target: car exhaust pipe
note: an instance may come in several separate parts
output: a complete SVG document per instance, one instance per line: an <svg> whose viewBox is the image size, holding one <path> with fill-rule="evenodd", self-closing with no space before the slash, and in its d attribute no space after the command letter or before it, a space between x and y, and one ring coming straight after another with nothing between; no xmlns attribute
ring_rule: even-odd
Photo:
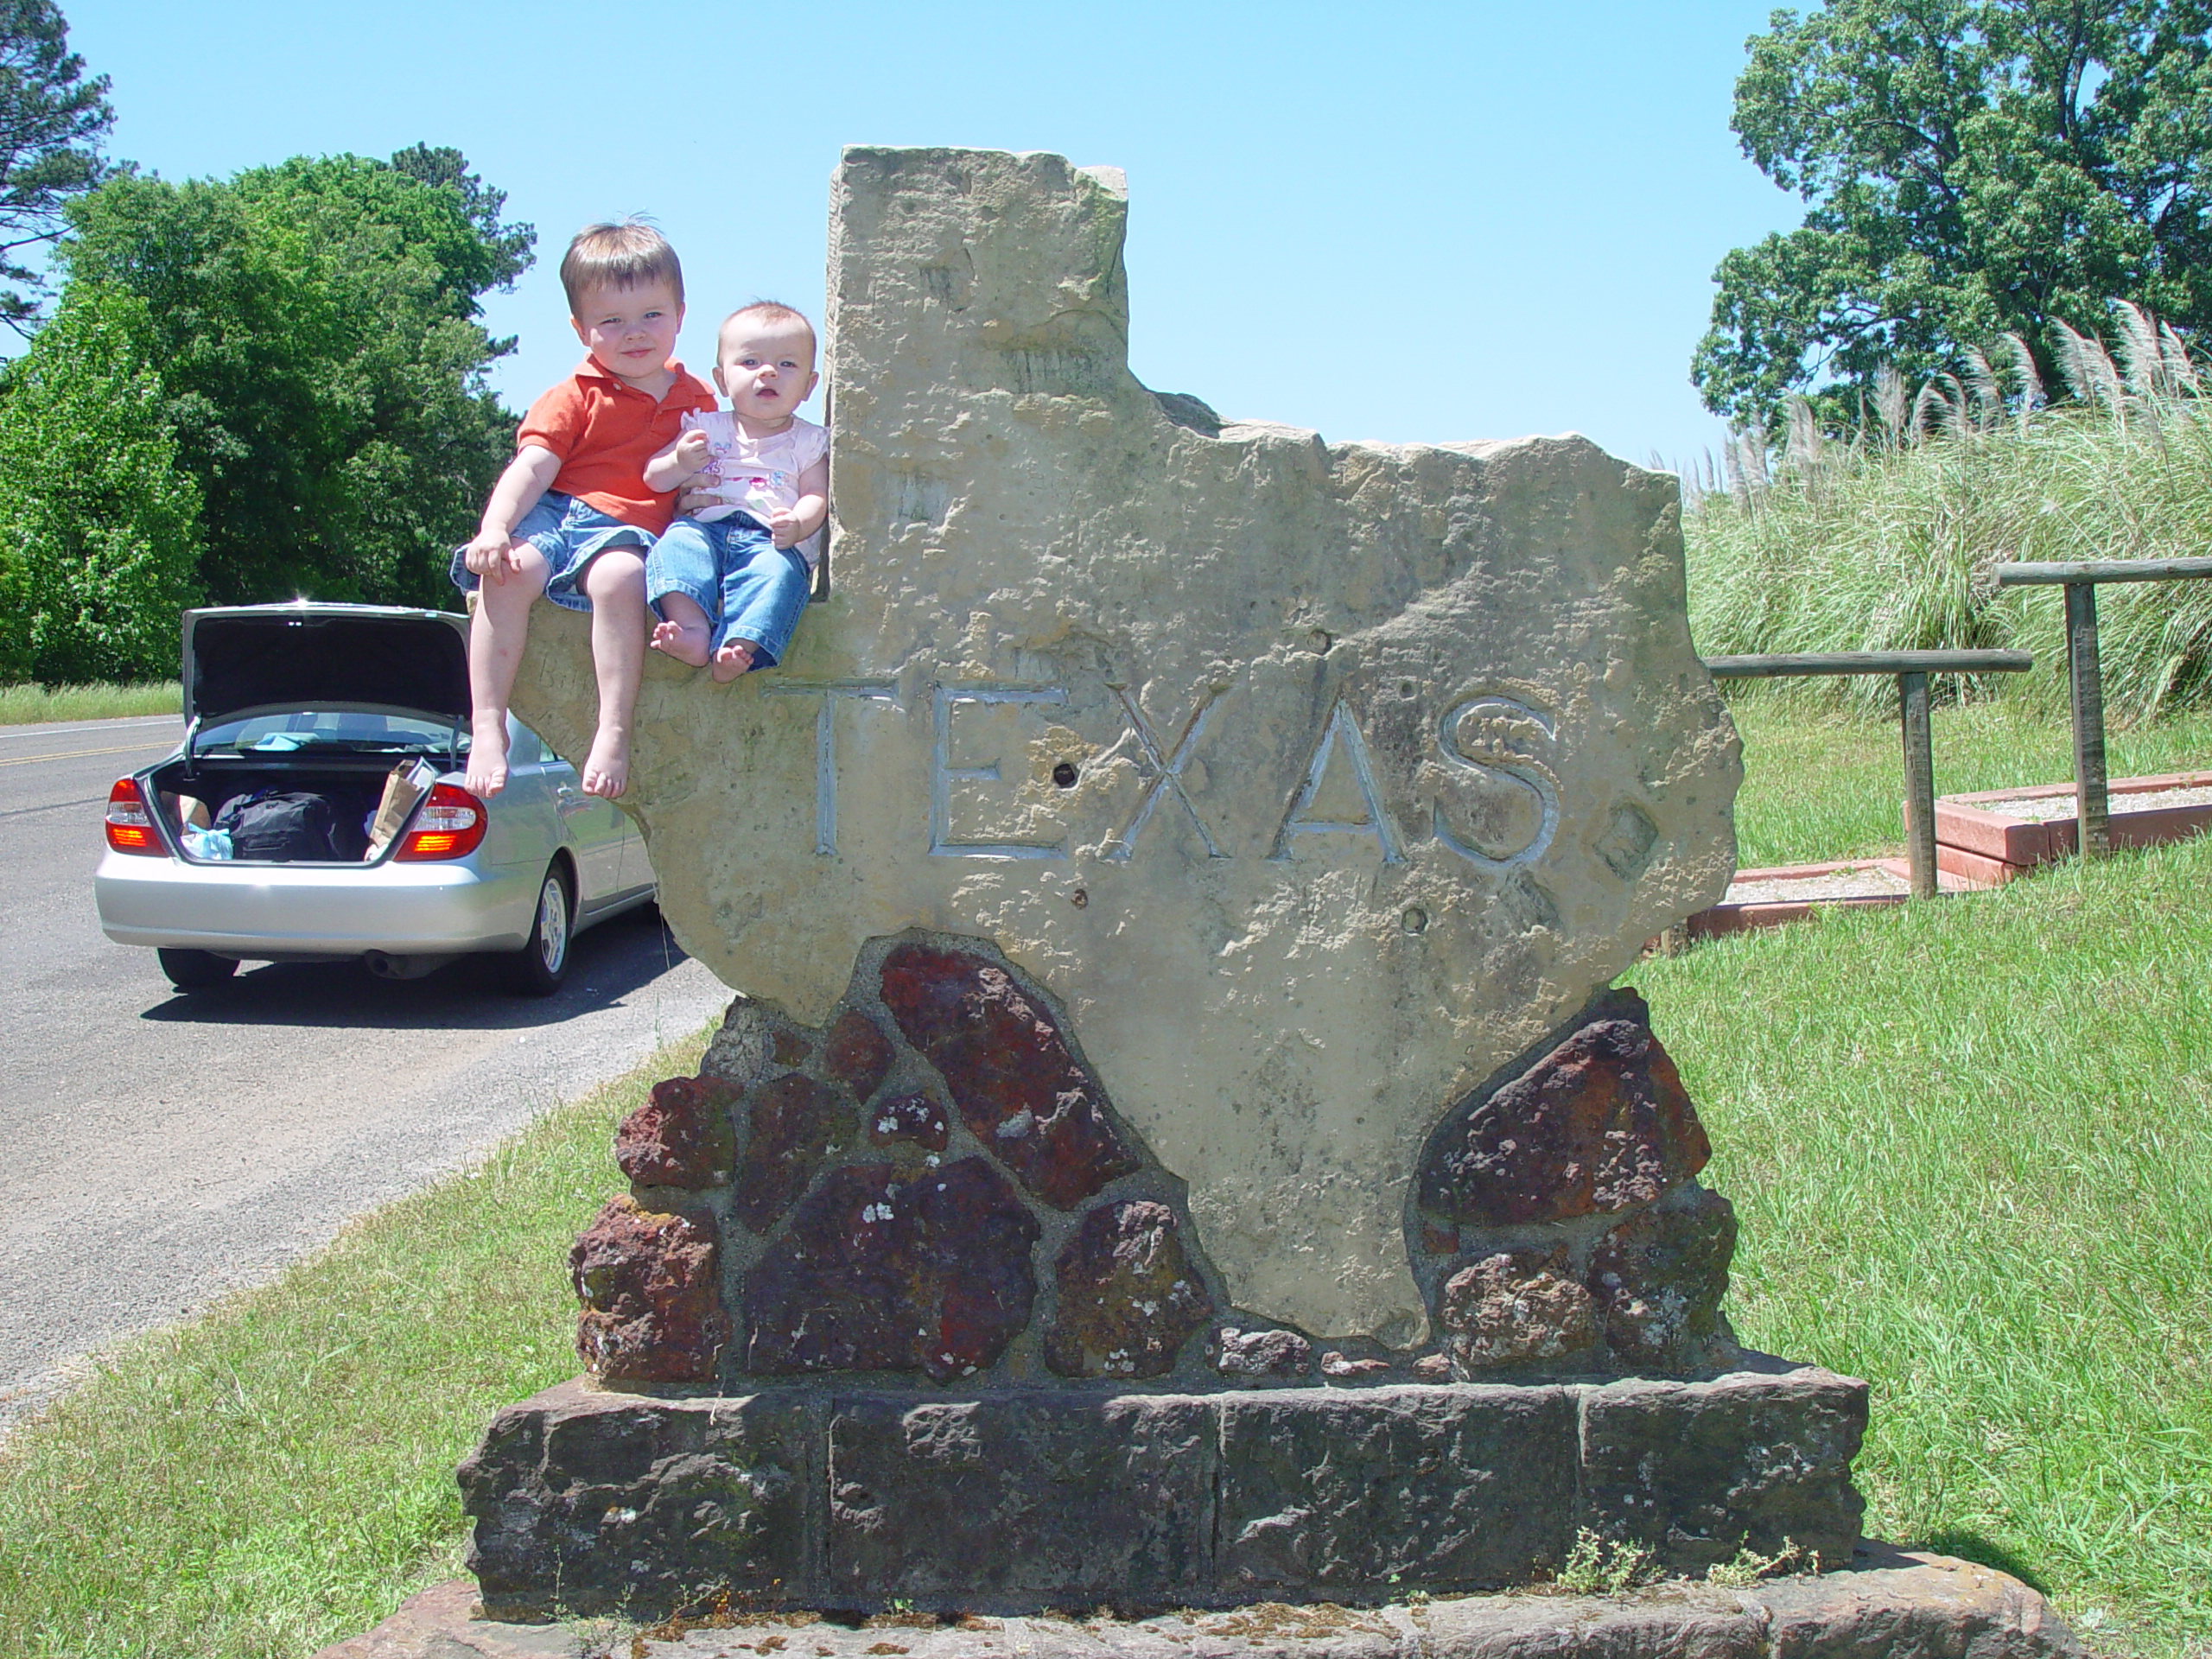
<svg viewBox="0 0 2212 1659"><path fill-rule="evenodd" d="M455 959L454 956L446 954L392 955L378 950L365 953L365 963L370 972L378 978L391 981L405 981L423 977Z"/></svg>

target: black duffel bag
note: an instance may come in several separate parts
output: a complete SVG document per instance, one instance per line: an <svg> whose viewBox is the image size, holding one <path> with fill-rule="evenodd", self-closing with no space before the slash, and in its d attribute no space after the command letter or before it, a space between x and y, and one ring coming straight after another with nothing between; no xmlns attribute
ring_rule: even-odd
<svg viewBox="0 0 2212 1659"><path fill-rule="evenodd" d="M316 792L272 789L259 791L226 802L213 820L213 829L229 832L232 859L243 861L359 861L365 843L347 846L347 842L360 842L358 829L349 836L330 798Z"/></svg>

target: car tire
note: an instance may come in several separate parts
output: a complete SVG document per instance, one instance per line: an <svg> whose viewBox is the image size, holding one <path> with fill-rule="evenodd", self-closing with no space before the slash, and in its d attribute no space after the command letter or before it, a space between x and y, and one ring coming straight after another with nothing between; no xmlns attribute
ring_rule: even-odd
<svg viewBox="0 0 2212 1659"><path fill-rule="evenodd" d="M188 992L213 988L230 981L240 964L238 960L201 950L185 949L159 949L156 953L162 970L178 991Z"/></svg>
<svg viewBox="0 0 2212 1659"><path fill-rule="evenodd" d="M556 861L548 870L543 880L528 943L507 960L511 988L522 995L543 997L557 992L566 976L573 937L573 897L564 867Z"/></svg>

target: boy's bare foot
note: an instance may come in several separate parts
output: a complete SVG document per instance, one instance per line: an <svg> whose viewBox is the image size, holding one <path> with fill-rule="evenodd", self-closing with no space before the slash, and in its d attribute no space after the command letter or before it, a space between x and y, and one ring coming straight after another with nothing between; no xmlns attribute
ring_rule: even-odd
<svg viewBox="0 0 2212 1659"><path fill-rule="evenodd" d="M715 654L710 671L711 678L717 683L728 683L741 677L752 668L755 646L751 643L731 638Z"/></svg>
<svg viewBox="0 0 2212 1659"><path fill-rule="evenodd" d="M629 759L626 733L601 728L596 733L582 773L582 787L586 793L610 799L619 798L626 789Z"/></svg>
<svg viewBox="0 0 2212 1659"><path fill-rule="evenodd" d="M464 778L465 787L472 793L486 799L497 794L505 787L508 774L505 711L497 715L472 721L472 741Z"/></svg>
<svg viewBox="0 0 2212 1659"><path fill-rule="evenodd" d="M709 660L709 632L704 627L690 626L673 621L664 620L658 623L652 630L649 641L650 645L678 661L696 668L706 665Z"/></svg>

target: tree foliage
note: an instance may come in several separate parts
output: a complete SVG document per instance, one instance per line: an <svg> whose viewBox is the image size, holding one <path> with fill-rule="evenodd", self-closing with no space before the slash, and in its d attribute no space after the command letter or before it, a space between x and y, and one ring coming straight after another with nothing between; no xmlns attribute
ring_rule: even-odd
<svg viewBox="0 0 2212 1659"><path fill-rule="evenodd" d="M34 679L50 684L167 677L176 672L179 613L196 598L198 486L176 466L178 448L160 378L151 366L156 332L144 302L118 290L75 289L7 373L0 411L0 681Z"/></svg>
<svg viewBox="0 0 2212 1659"><path fill-rule="evenodd" d="M71 292L125 294L143 304L179 459L202 495L200 582L209 601L229 603L293 598L446 603L446 553L467 533L512 443L512 421L485 385L484 370L504 348L480 327L478 297L524 268L534 238L530 227L500 223L504 198L470 174L458 151L415 147L388 164L351 156L295 160L219 181L117 176L71 207L72 236L60 248Z"/></svg>
<svg viewBox="0 0 2212 1659"><path fill-rule="evenodd" d="M1737 84L1733 127L1749 159L1809 205L1802 228L1728 253L1719 266L1712 327L1696 351L1692 377L1715 412L1771 426L1785 393L1809 386L1840 402L1867 391L1885 360L1912 378L1959 369L1963 349L2012 331L2024 336L2046 375L2056 361L2055 322L2094 331L2111 299L2131 299L2184 330L2212 323L2212 0L1832 0L1808 16L1777 10Z"/></svg>
<svg viewBox="0 0 2212 1659"><path fill-rule="evenodd" d="M0 320L23 330L35 315L41 276L22 262L26 251L61 233L65 203L96 186L105 174L99 145L113 122L105 76L85 79L82 60L67 50L66 20L50 0L0 0Z"/></svg>

